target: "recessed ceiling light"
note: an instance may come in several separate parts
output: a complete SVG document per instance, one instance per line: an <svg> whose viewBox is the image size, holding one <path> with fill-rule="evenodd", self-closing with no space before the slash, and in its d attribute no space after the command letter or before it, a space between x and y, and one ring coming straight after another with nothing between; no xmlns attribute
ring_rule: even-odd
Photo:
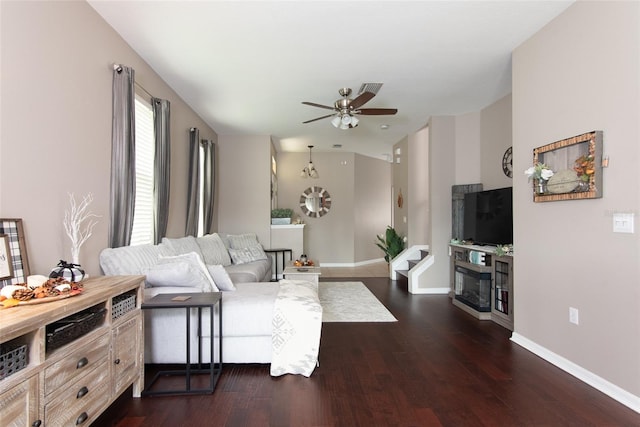
<svg viewBox="0 0 640 427"><path fill-rule="evenodd" d="M379 127L383 130L387 130L390 126L387 124L383 124Z"/></svg>

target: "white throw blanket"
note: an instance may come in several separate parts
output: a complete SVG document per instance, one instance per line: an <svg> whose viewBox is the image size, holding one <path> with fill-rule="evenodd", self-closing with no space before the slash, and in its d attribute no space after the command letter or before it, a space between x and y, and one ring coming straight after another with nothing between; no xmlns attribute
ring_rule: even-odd
<svg viewBox="0 0 640 427"><path fill-rule="evenodd" d="M318 363L318 356L322 323L322 307L319 302L317 286L311 282L296 280L280 280L280 288L274 306L272 340L273 351L270 372L272 376L278 376L286 374L299 374L309 377Z"/></svg>

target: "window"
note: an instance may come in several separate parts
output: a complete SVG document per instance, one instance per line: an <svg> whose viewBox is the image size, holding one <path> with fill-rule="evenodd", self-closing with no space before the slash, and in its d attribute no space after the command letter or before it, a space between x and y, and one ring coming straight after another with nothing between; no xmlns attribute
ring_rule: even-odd
<svg viewBox="0 0 640 427"><path fill-rule="evenodd" d="M154 160L155 146L153 112L150 102L136 94L135 107L135 133L136 155L135 163L136 173L136 191L133 226L130 245L154 244Z"/></svg>
<svg viewBox="0 0 640 427"><path fill-rule="evenodd" d="M200 143L198 148L199 152L198 179L198 198L199 200L198 205L199 207L198 212L198 216L197 237L200 237L204 235L204 202L205 204L204 195L204 184L205 152L204 147L202 143Z"/></svg>

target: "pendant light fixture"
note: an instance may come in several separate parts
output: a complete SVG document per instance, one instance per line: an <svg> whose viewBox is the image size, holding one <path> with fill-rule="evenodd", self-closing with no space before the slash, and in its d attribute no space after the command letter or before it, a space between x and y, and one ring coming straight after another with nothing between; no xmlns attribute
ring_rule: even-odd
<svg viewBox="0 0 640 427"><path fill-rule="evenodd" d="M308 145L309 151L309 162L303 169L300 176L303 178L312 178L316 179L320 177L312 162L311 153L311 149L315 146L311 145Z"/></svg>

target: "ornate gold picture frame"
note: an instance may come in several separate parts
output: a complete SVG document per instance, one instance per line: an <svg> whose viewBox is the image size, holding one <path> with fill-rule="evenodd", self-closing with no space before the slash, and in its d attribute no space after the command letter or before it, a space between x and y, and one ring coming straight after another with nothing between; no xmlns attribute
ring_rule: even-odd
<svg viewBox="0 0 640 427"><path fill-rule="evenodd" d="M542 165L554 173L548 180L534 179L533 197L535 202L541 202L601 198L603 194L602 181L602 169L603 135L602 131L594 131L568 138L533 149L533 165L538 167Z"/></svg>

